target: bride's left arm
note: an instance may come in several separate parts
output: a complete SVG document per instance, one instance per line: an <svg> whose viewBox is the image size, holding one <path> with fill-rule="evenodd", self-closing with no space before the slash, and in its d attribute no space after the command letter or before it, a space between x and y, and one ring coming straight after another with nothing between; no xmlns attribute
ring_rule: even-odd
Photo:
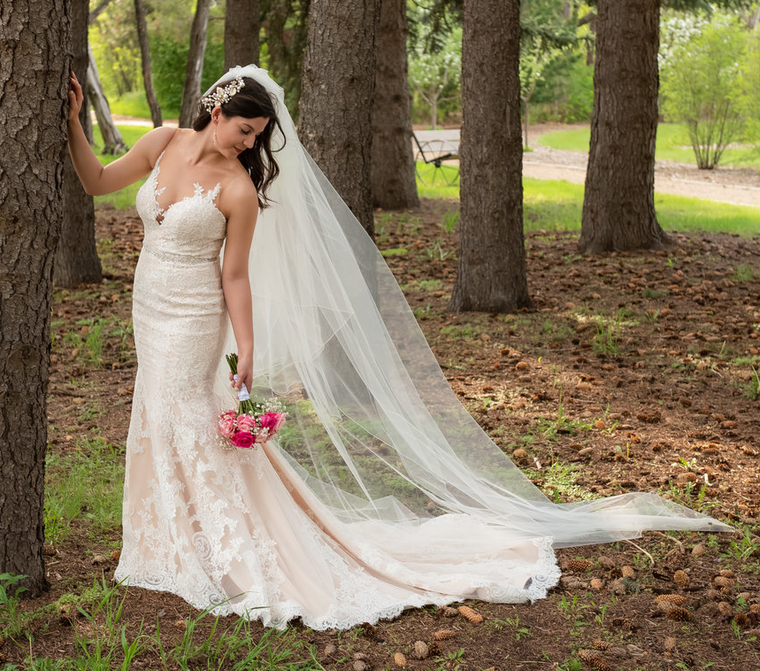
<svg viewBox="0 0 760 671"><path fill-rule="evenodd" d="M258 211L258 202L256 190L247 175L242 179L235 179L226 190L229 205L225 249L222 271L222 283L224 295L238 349L238 377L234 386L237 390L244 382L249 390L252 382L253 348L254 342L252 316L252 303L248 267L250 249Z"/></svg>

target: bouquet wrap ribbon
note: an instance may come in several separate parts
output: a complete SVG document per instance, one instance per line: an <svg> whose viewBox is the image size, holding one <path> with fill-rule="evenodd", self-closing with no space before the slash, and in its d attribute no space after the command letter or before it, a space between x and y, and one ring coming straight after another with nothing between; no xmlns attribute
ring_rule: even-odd
<svg viewBox="0 0 760 671"><path fill-rule="evenodd" d="M238 399L240 402L245 401L250 399L250 394L244 382L237 393ZM237 374L233 374L233 378L237 382Z"/></svg>

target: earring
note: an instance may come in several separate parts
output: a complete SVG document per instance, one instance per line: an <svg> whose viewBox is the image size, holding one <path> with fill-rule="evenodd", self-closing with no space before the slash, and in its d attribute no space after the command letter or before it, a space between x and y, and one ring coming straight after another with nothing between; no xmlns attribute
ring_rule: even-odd
<svg viewBox="0 0 760 671"><path fill-rule="evenodd" d="M214 125L213 134L213 145L215 146L217 145L217 141L216 130L217 132L216 124Z"/></svg>

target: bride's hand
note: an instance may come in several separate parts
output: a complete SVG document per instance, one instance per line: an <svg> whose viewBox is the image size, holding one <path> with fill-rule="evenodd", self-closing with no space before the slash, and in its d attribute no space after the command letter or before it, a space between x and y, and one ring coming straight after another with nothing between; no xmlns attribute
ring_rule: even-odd
<svg viewBox="0 0 760 671"><path fill-rule="evenodd" d="M252 369L252 357L244 356L239 356L237 366L237 380L233 381L232 385L235 391L239 391L243 383L250 392L253 380Z"/></svg>
<svg viewBox="0 0 760 671"><path fill-rule="evenodd" d="M69 100L68 122L72 122L77 120L83 104L84 96L82 88L75 75L72 70L70 78L68 96Z"/></svg>

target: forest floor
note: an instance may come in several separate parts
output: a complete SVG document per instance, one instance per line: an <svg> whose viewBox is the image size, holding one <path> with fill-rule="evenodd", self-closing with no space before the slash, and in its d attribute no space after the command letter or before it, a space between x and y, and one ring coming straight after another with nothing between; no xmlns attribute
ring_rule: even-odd
<svg viewBox="0 0 760 671"><path fill-rule="evenodd" d="M505 671L551 669L748 671L760 668L760 486L760 378L760 240L729 235L675 234L676 246L668 252L615 254L589 258L575 254L577 233L533 232L526 239L531 309L513 314L450 314L445 310L455 280L457 232L441 226L458 202L436 200L409 212L376 214L380 249L407 250L387 258L452 388L483 428L550 498L563 501L635 491L653 491L735 525L736 534L648 533L641 539L558 551L563 577L545 600L519 605L467 603L485 619L476 623L457 611L429 608L407 611L395 620L345 631L316 632L294 624L287 640L303 643L304 665L287 668L357 671L395 668ZM95 654L96 635L112 636L113 657L100 668L122 668L121 626L126 640L152 640L127 667L134 669L233 668L233 663L219 663L218 650L237 620L202 616L176 596L133 588L116 590L124 599L117 617L95 603L104 593L118 561L120 542L118 520L98 527L94 500L46 546L50 592L21 604L15 633L0 639L0 668L70 668L30 664L33 657L61 660ZM130 327L132 274L141 245L142 226L135 212L98 208L97 237L106 277L102 285L55 291L49 411L51 465L85 457L92 445L112 446L100 454L122 465L136 365ZM110 496L118 503L121 481L114 476ZM8 624L11 612L0 607L0 624ZM265 634L259 623L252 623L254 640ZM286 668L269 665L234 668Z"/></svg>

